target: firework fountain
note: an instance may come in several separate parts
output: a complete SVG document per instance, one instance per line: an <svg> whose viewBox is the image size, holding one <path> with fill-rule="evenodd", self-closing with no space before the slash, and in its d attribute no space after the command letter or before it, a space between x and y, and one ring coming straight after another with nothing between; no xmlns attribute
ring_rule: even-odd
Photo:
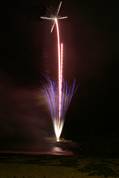
<svg viewBox="0 0 119 178"><path fill-rule="evenodd" d="M74 93L75 87L75 80L71 86L68 86L68 83L63 80L63 43L60 42L60 37L59 22L57 22L61 19L64 19L68 17L59 17L58 14L60 10L62 2L60 2L56 15L52 17L41 17L42 19L54 21L52 26L51 31L52 33L55 26L56 30L57 38L57 46L58 64L58 82L57 82L50 80L49 79L48 84L45 88L44 86L44 95L46 99L51 115L52 119L57 142L59 142L62 131L63 128L65 115Z"/></svg>

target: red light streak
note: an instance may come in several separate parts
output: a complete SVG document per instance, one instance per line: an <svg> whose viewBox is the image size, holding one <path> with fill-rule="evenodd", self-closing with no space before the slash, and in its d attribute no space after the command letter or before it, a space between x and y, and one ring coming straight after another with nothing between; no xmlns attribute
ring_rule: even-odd
<svg viewBox="0 0 119 178"><path fill-rule="evenodd" d="M60 43L60 36L59 27L58 20L59 19L55 18L56 29L57 33L57 40L58 54L58 107L59 105L58 110L58 119L60 124L61 112L61 105L62 91L62 79L63 77L62 76L63 72L62 74L63 66L63 44Z"/></svg>

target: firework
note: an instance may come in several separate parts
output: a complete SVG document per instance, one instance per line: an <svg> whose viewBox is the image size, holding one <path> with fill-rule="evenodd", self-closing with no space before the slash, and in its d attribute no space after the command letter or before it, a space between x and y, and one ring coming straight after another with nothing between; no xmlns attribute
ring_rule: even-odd
<svg viewBox="0 0 119 178"><path fill-rule="evenodd" d="M46 20L50 20L54 23L53 24L51 28L51 32L53 32L53 30L56 26L57 42L57 46L58 64L58 82L54 82L50 80L49 83L48 87L45 88L45 94L48 104L53 122L54 129L57 140L58 142L60 137L64 123L64 116L70 103L72 96L74 92L75 84L75 82L74 81L71 87L68 87L67 83L63 81L63 43L60 42L60 34L59 25L58 21L62 19L66 19L67 18L66 16L62 17L58 16L58 14L60 10L62 2L60 2L57 12L55 15L56 16L45 17L41 17L41 18Z"/></svg>
<svg viewBox="0 0 119 178"><path fill-rule="evenodd" d="M72 84L72 85L69 86L68 83L63 81L62 85L61 100L60 117L59 119L59 110L58 112L59 106L59 92L57 87L57 83L54 81L50 80L49 79L48 84L43 90L46 101L48 105L49 110L51 115L52 120L55 134L56 136L56 140L59 141L60 139L61 133L64 125L64 121L65 115L67 111L71 101L73 95L75 91L75 86L76 82L74 80Z"/></svg>

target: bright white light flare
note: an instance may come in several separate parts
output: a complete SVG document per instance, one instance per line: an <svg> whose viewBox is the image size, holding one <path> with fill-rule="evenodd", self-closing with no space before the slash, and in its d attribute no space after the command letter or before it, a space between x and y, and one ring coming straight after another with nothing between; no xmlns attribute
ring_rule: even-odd
<svg viewBox="0 0 119 178"><path fill-rule="evenodd" d="M62 84L62 95L61 102L60 119L59 116L58 108L59 106L58 97L58 93L59 91L57 87L57 83L51 80L50 81L49 79L48 84L45 88L44 86L43 93L44 95L48 105L48 109L49 108L52 120L55 133L56 137L56 140L59 141L60 141L60 136L64 125L64 121L65 115L67 111L73 95L75 90L75 83L76 83L74 80L71 86L68 86L68 83L63 81Z"/></svg>

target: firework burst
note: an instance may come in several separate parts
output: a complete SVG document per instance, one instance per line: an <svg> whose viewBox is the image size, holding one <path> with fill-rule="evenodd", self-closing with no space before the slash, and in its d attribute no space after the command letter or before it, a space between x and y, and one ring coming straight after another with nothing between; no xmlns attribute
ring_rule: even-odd
<svg viewBox="0 0 119 178"><path fill-rule="evenodd" d="M63 43L60 42L60 34L59 25L58 21L67 18L66 16L62 17L58 16L62 3L63 2L60 2L57 12L55 16L45 17L41 17L41 19L49 20L53 22L53 24L51 28L51 32L53 32L54 26L56 29L57 39L57 43L58 67L58 80L57 82L49 81L49 86L44 89L47 102L50 110L54 128L55 133L57 141L59 141L62 130L64 123L64 117L68 107L71 101L71 99L73 95L75 86L75 82L73 82L72 86L68 87L67 83L65 82L63 82Z"/></svg>
<svg viewBox="0 0 119 178"><path fill-rule="evenodd" d="M56 140L59 141L60 139L61 133L64 125L64 121L65 115L71 102L72 97L75 91L75 86L76 82L74 80L72 84L72 85L69 86L67 82L63 82L62 85L61 99L61 103L60 118L59 117L59 99L59 92L57 87L57 83L55 81L49 80L48 84L45 88L44 86L43 92L50 112L53 124L54 130L56 136Z"/></svg>

